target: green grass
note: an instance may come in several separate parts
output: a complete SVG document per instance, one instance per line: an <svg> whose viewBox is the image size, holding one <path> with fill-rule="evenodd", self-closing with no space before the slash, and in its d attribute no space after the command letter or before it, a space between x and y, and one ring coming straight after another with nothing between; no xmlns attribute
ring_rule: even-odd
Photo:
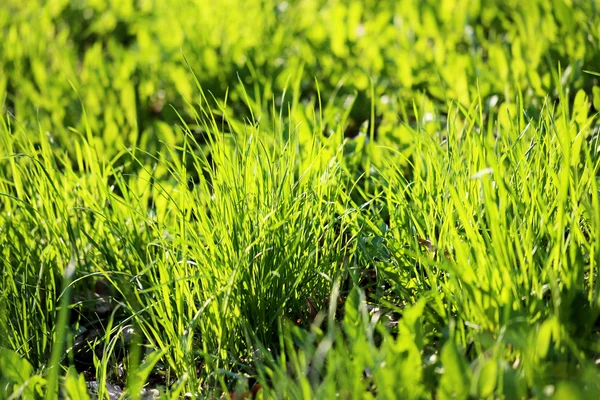
<svg viewBox="0 0 600 400"><path fill-rule="evenodd" d="M108 398L106 383L123 387L125 397L138 398L142 388L158 388L163 398L240 396L252 389L258 398L596 398L600 396L600 286L598 273L600 244L600 111L598 3L591 1L520 2L412 1L395 2L273 1L101 2L57 1L9 2L0 7L0 97L3 101L0 138L0 398L88 398L86 382L100 381L100 398Z"/></svg>

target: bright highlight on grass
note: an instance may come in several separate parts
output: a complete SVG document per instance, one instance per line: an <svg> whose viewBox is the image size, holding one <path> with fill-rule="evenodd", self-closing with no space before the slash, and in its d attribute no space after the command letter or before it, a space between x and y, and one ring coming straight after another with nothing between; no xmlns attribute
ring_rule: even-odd
<svg viewBox="0 0 600 400"><path fill-rule="evenodd" d="M596 68L600 20L593 2L470 5L460 1L383 3L345 2L243 2L193 2L186 6L174 1L159 5L131 2L111 6L92 2L9 2L0 12L0 24L8 45L0 50L0 227L0 399L176 398L599 398L600 394L600 285L598 278L600 242L600 87Z"/></svg>

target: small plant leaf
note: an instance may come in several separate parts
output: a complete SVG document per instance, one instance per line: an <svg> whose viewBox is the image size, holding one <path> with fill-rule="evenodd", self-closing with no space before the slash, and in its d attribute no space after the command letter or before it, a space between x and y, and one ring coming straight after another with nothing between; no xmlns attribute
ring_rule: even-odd
<svg viewBox="0 0 600 400"><path fill-rule="evenodd" d="M354 287L351 291L346 301L344 313L344 328L350 340L354 340L359 337L361 330L361 308L362 298L359 288Z"/></svg>
<svg viewBox="0 0 600 400"><path fill-rule="evenodd" d="M0 348L0 379L4 378L10 382L19 385L23 384L30 378L33 373L33 369L28 361L15 352L5 348Z"/></svg>
<svg viewBox="0 0 600 400"><path fill-rule="evenodd" d="M498 368L496 360L489 360L484 363L479 372L477 383L477 390L479 398L486 398L493 395L496 387L497 382Z"/></svg>
<svg viewBox="0 0 600 400"><path fill-rule="evenodd" d="M593 105L596 110L596 111L600 111L600 87L598 86L594 86L592 90L593 96Z"/></svg>
<svg viewBox="0 0 600 400"><path fill-rule="evenodd" d="M88 393L86 384L85 379L83 375L79 375L72 366L68 371L65 378L64 388L65 392L66 398L72 400L89 400L90 398Z"/></svg>
<svg viewBox="0 0 600 400"><path fill-rule="evenodd" d="M451 338L445 344L441 352L441 359L444 369L444 374L441 379L440 384L440 399L463 399L467 397L469 393L470 376L468 366L464 356L459 350L455 342Z"/></svg>
<svg viewBox="0 0 600 400"><path fill-rule="evenodd" d="M128 391L132 399L138 398L141 391L151 372L156 364L161 358L165 353L162 351L155 351L146 356L146 358L142 364L134 371L130 371L130 373L133 373L133 377L129 379L129 384Z"/></svg>
<svg viewBox="0 0 600 400"><path fill-rule="evenodd" d="M17 396L24 399L35 399L35 394L34 387L42 379L34 374L34 370L30 363L24 358L14 351L4 348L0 348L0 384L4 385L8 381L9 386L14 385L13 394L11 397ZM8 392L10 395L10 388Z"/></svg>

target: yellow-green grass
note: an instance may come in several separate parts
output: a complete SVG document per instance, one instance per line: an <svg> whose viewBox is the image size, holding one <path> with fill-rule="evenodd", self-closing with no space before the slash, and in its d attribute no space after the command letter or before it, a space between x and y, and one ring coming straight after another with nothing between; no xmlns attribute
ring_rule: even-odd
<svg viewBox="0 0 600 400"><path fill-rule="evenodd" d="M122 385L126 396L137 397L145 384L159 388L164 398L238 396L251 389L264 398L597 398L600 394L598 370L600 313L598 274L600 239L599 144L598 27L597 2L467 2L459 1L347 2L279 2L115 2L54 1L7 2L0 9L0 25L6 41L0 49L0 97L4 99L0 135L0 398L87 398L86 380L100 382L100 397L106 396L105 383ZM81 342L85 331L96 336Z"/></svg>

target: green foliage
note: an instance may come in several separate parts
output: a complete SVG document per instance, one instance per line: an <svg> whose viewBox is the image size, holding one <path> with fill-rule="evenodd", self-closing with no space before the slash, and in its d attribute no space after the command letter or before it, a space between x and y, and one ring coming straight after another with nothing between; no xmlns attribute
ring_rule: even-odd
<svg viewBox="0 0 600 400"><path fill-rule="evenodd" d="M4 1L0 9L0 98L3 104L0 128L0 398L86 398L92 380L103 398L112 384L124 387L124 396L138 398L152 385L166 398L189 396L212 398L225 394L269 398L599 398L598 368L600 312L598 269L600 214L599 194L600 16L595 1L474 1L458 0L344 1L64 0Z"/></svg>
<svg viewBox="0 0 600 400"><path fill-rule="evenodd" d="M559 84L591 93L599 78L582 71L600 66L598 10L594 2L580 1L489 2L456 0L440 1L290 1L243 2L235 0L207 1L133 1L113 2L78 0L20 1L9 0L0 11L0 29L4 38L0 56L0 96L23 125L44 127L62 147L74 151L70 126L83 133L87 127L94 133L93 145L110 158L126 147L137 146L157 152L163 142L181 145L181 137L167 129L180 121L170 104L192 123L195 115L184 99L194 104L201 99L181 53L185 54L202 86L221 100L229 88L229 115L241 119L251 113L268 117L272 104L292 77L304 71L298 85L300 101L316 101L318 79L321 95L335 106L326 108L321 126L334 131L344 114L349 111L352 130L370 118L372 101L381 119L381 133L398 132L397 115L407 122L417 118L410 105L423 94L434 103L424 112L445 114L450 100L467 106L480 96L488 110L490 104L513 103L517 95L523 95L529 113L539 112L547 93L556 98L555 89ZM241 84L249 86L251 101L247 102Z"/></svg>
<svg viewBox="0 0 600 400"><path fill-rule="evenodd" d="M25 399L32 399L36 398L36 393L39 393L40 385L44 382L41 378L33 375L33 368L31 364L19 354L11 350L4 348L0 348L0 394L4 399L10 396L21 397Z"/></svg>
<svg viewBox="0 0 600 400"><path fill-rule="evenodd" d="M71 367L67 372L65 377L64 388L66 397L67 397L73 400L89 400L87 389L83 375L78 375L74 368Z"/></svg>

